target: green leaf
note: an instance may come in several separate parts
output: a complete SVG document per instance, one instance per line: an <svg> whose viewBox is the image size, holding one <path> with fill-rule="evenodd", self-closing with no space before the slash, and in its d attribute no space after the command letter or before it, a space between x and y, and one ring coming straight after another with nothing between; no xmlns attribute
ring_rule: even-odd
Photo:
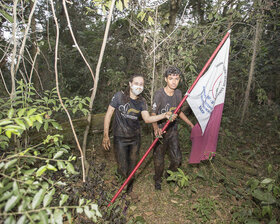
<svg viewBox="0 0 280 224"><path fill-rule="evenodd" d="M25 124L21 119L17 118L16 117L15 121L17 124L25 130L26 130L26 128Z"/></svg>
<svg viewBox="0 0 280 224"><path fill-rule="evenodd" d="M14 109L12 107L8 112L7 117L8 115L9 120L10 119L13 117L14 113Z"/></svg>
<svg viewBox="0 0 280 224"><path fill-rule="evenodd" d="M40 123L42 124L43 123L43 119L42 115L38 115L40 114L36 115L35 116L36 120Z"/></svg>
<svg viewBox="0 0 280 224"><path fill-rule="evenodd" d="M13 193L16 195L20 195L19 189L18 185L16 181L14 181L13 184Z"/></svg>
<svg viewBox="0 0 280 224"><path fill-rule="evenodd" d="M59 206L61 206L68 200L69 196L65 194L61 194L60 197L61 195L61 199L59 203Z"/></svg>
<svg viewBox="0 0 280 224"><path fill-rule="evenodd" d="M125 8L128 8L128 4L129 0L124 0L124 4Z"/></svg>
<svg viewBox="0 0 280 224"><path fill-rule="evenodd" d="M79 206L82 206L84 202L84 200L85 199L81 198L79 200Z"/></svg>
<svg viewBox="0 0 280 224"><path fill-rule="evenodd" d="M252 196L257 199L263 203L268 204L273 204L277 201L276 200L271 193L272 192L264 192L261 190L257 189L252 192Z"/></svg>
<svg viewBox="0 0 280 224"><path fill-rule="evenodd" d="M145 19L146 13L145 11L141 16L141 19L139 20L143 21L144 17Z"/></svg>
<svg viewBox="0 0 280 224"><path fill-rule="evenodd" d="M44 197L45 192L46 190L42 188L35 194L35 195L32 202L31 207L33 209L37 208L40 204L42 201Z"/></svg>
<svg viewBox="0 0 280 224"><path fill-rule="evenodd" d="M59 170L64 169L66 168L64 162L62 161L57 161L57 165Z"/></svg>
<svg viewBox="0 0 280 224"><path fill-rule="evenodd" d="M12 131L11 130L7 130L6 132L5 130L5 133L9 139L10 138L12 137Z"/></svg>
<svg viewBox="0 0 280 224"><path fill-rule="evenodd" d="M13 17L6 12L4 10L0 9L0 13L1 13L3 17L11 23L13 23Z"/></svg>
<svg viewBox="0 0 280 224"><path fill-rule="evenodd" d="M13 194L12 190L11 192L7 191L1 196L0 201L1 202L9 198L13 195Z"/></svg>
<svg viewBox="0 0 280 224"><path fill-rule="evenodd" d="M116 7L119 11L123 11L123 5L121 0L118 0L116 3Z"/></svg>
<svg viewBox="0 0 280 224"><path fill-rule="evenodd" d="M27 117L24 118L29 126L30 128L33 124L33 123L31 119Z"/></svg>
<svg viewBox="0 0 280 224"><path fill-rule="evenodd" d="M72 164L69 162L65 162L67 163L67 167L66 168L69 173L73 174L77 174L77 173L74 168Z"/></svg>
<svg viewBox="0 0 280 224"><path fill-rule="evenodd" d="M5 206L4 211L7 212L14 208L19 201L21 197L18 195L13 195L7 202Z"/></svg>
<svg viewBox="0 0 280 224"><path fill-rule="evenodd" d="M66 215L67 215L68 223L71 224L72 222L72 217L70 212L67 212Z"/></svg>
<svg viewBox="0 0 280 224"><path fill-rule="evenodd" d="M54 155L53 159L56 159L62 156L64 152L63 151L59 151Z"/></svg>
<svg viewBox="0 0 280 224"><path fill-rule="evenodd" d="M49 223L48 220L48 216L46 212L44 211L40 211L38 214L40 218L40 222L41 220L43 224L48 224Z"/></svg>
<svg viewBox="0 0 280 224"><path fill-rule="evenodd" d="M261 184L268 184L272 182L274 182L274 180L270 178L265 178L262 182L261 180Z"/></svg>
<svg viewBox="0 0 280 224"><path fill-rule="evenodd" d="M77 213L79 214L83 213L83 208L79 207L77 209Z"/></svg>
<svg viewBox="0 0 280 224"><path fill-rule="evenodd" d="M14 159L10 161L5 164L4 169L7 169L8 168L17 162L18 159Z"/></svg>
<svg viewBox="0 0 280 224"><path fill-rule="evenodd" d="M154 24L154 21L150 15L148 18L148 23L150 26Z"/></svg>
<svg viewBox="0 0 280 224"><path fill-rule="evenodd" d="M13 123L11 120L9 120L5 119L5 120L0 121L0 126L1 126Z"/></svg>
<svg viewBox="0 0 280 224"><path fill-rule="evenodd" d="M6 219L5 220L4 224L16 224L15 218L11 215Z"/></svg>
<svg viewBox="0 0 280 224"><path fill-rule="evenodd" d="M45 195L43 202L43 206L46 207L51 203L53 196L55 192L55 191L54 187L49 193Z"/></svg>
<svg viewBox="0 0 280 224"><path fill-rule="evenodd" d="M44 129L46 133L48 129L48 122L47 122L45 123L44 124Z"/></svg>
<svg viewBox="0 0 280 224"><path fill-rule="evenodd" d="M23 108L19 110L17 114L18 114L18 117L22 117L22 116L26 110L26 108Z"/></svg>
<svg viewBox="0 0 280 224"><path fill-rule="evenodd" d="M12 130L16 130L17 132L18 129L25 129L25 125L24 128L20 127L22 126L14 125L8 125L4 128Z"/></svg>
<svg viewBox="0 0 280 224"><path fill-rule="evenodd" d="M35 108L30 109L27 113L27 115L28 117L32 115L37 109Z"/></svg>
<svg viewBox="0 0 280 224"><path fill-rule="evenodd" d="M88 218L92 218L92 214L89 210L89 208L90 207L86 206L84 207L84 211Z"/></svg>
<svg viewBox="0 0 280 224"><path fill-rule="evenodd" d="M41 123L37 122L35 122L35 126L38 132L39 132L42 125Z"/></svg>
<svg viewBox="0 0 280 224"><path fill-rule="evenodd" d="M36 175L37 177L42 175L47 169L46 165L41 167L37 170Z"/></svg>
<svg viewBox="0 0 280 224"><path fill-rule="evenodd" d="M49 164L48 163L46 168L49 170L57 171L56 167L52 166L54 165Z"/></svg>
<svg viewBox="0 0 280 224"><path fill-rule="evenodd" d="M59 224L63 224L63 214L64 214L62 210L58 209L56 209L54 213L54 217L55 223Z"/></svg>
<svg viewBox="0 0 280 224"><path fill-rule="evenodd" d="M59 130L62 130L62 127L56 122L51 122L53 126L54 127Z"/></svg>
<svg viewBox="0 0 280 224"><path fill-rule="evenodd" d="M23 214L17 222L17 224L23 224L27 222L25 222L26 220L26 216L24 215Z"/></svg>

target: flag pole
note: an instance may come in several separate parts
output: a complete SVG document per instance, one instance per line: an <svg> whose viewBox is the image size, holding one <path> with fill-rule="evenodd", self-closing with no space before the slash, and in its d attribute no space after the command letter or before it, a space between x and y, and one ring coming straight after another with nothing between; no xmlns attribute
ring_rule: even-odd
<svg viewBox="0 0 280 224"><path fill-rule="evenodd" d="M210 64L213 59L224 43L230 34L231 30L229 30L213 53L201 71L194 82L190 88L184 96L182 100L177 107L174 112L174 114L178 113L178 112L182 105L185 101L196 84ZM159 138L157 136L153 142L144 155L140 160L131 173L128 177L114 196L111 201L108 205L108 207L114 202L123 189L127 184L132 177L148 155L157 142L158 142ZM164 132L169 125L170 124L170 120L168 120L162 129L162 132Z"/></svg>

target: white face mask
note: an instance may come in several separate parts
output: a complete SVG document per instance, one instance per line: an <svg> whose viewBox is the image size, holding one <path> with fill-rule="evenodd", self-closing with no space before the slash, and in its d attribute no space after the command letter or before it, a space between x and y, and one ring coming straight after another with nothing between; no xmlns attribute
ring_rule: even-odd
<svg viewBox="0 0 280 224"><path fill-rule="evenodd" d="M132 93L136 95L137 96L142 93L142 92L144 88L143 86L133 85L132 84L131 89Z"/></svg>

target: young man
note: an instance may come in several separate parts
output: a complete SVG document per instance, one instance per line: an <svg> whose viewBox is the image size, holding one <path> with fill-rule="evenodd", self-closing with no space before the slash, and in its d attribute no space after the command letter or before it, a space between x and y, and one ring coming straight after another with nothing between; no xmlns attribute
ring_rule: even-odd
<svg viewBox="0 0 280 224"><path fill-rule="evenodd" d="M177 168L181 165L182 159L182 154L179 145L179 139L177 127L178 126L177 121L173 121L175 122L170 123L163 138L162 143L158 143L155 149L153 154L154 160L155 174L154 178L155 182L155 190L161 190L161 186L162 178L164 170L164 157L167 150L170 160L169 170L173 171L177 171ZM152 115L156 115L167 112L174 112L177 107L182 99L182 94L180 90L176 89L179 83L180 79L181 72L178 68L174 67L169 67L165 72L165 78L166 86L156 91L154 95L154 99L152 107ZM153 123L154 132L155 136L161 136L162 134L161 128L162 129L166 121L161 121ZM192 123L183 112L179 111L178 114L181 119L186 122L192 129L194 125Z"/></svg>

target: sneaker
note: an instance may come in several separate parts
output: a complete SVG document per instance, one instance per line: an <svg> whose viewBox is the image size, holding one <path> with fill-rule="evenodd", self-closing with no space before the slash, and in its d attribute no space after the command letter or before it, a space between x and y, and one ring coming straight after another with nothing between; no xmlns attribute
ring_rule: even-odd
<svg viewBox="0 0 280 224"><path fill-rule="evenodd" d="M155 190L160 191L161 191L161 183L156 182L155 185Z"/></svg>

